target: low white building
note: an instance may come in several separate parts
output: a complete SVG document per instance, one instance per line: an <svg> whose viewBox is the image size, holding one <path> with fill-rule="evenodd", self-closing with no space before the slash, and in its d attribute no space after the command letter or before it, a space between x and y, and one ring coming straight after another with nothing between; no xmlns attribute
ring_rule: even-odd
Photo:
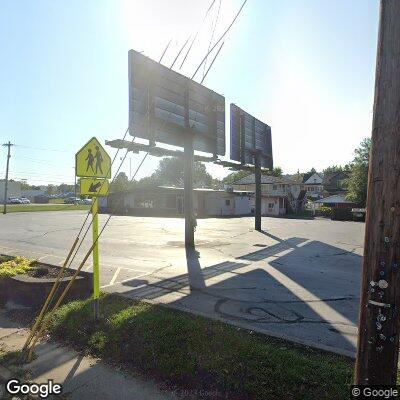
<svg viewBox="0 0 400 400"><path fill-rule="evenodd" d="M158 187L139 188L124 192L110 193L107 199L103 197L100 201L100 208L102 212L108 212L120 214L137 215L184 215L184 189L179 187L156 186ZM194 212L199 217L250 215L252 212L251 199L253 194L245 191L235 191L217 190L205 188L197 188L193 190Z"/></svg>
<svg viewBox="0 0 400 400"><path fill-rule="evenodd" d="M22 183L11 180L8 181L7 192L7 198L14 197L21 197L21 184ZM4 201L5 184L5 180L3 179L1 180L0 181L0 203L3 203Z"/></svg>
<svg viewBox="0 0 400 400"><path fill-rule="evenodd" d="M45 190L39 189L27 189L25 190L21 190L21 197L24 197L28 199L32 202L34 201L35 196L42 195L43 195L47 192Z"/></svg>

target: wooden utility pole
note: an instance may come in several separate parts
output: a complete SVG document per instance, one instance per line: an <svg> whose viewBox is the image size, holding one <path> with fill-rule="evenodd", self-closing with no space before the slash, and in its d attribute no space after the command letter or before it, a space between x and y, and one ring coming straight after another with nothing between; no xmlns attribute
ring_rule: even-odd
<svg viewBox="0 0 400 400"><path fill-rule="evenodd" d="M400 0L382 0L380 7L380 21L377 58L371 156L369 166L366 227L359 323L359 336L357 354L355 383L362 385L394 384L396 380L399 345L400 323L400 168Z"/></svg>
<svg viewBox="0 0 400 400"><path fill-rule="evenodd" d="M13 145L10 141L7 143L3 144L3 146L7 146L8 148L7 158L6 165L5 185L4 188L4 199L3 210L3 214L6 214L7 208L7 197L8 185L9 165L9 161L11 156L10 151L12 145L13 147Z"/></svg>

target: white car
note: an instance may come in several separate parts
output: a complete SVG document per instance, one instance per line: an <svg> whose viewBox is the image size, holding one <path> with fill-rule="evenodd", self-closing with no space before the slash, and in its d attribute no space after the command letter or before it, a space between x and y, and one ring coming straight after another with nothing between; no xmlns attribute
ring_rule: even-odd
<svg viewBox="0 0 400 400"><path fill-rule="evenodd" d="M22 200L18 198L12 197L10 197L7 202L9 204L22 204Z"/></svg>
<svg viewBox="0 0 400 400"><path fill-rule="evenodd" d="M21 197L20 199L23 205L24 204L29 204L31 203L29 199L24 197Z"/></svg>

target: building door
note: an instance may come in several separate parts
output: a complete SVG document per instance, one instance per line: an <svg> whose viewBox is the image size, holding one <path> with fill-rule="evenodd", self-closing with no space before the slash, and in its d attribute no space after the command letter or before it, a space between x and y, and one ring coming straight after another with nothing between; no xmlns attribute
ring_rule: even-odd
<svg viewBox="0 0 400 400"><path fill-rule="evenodd" d="M183 213L184 215L184 200L182 196L177 196L177 210L178 214L182 215Z"/></svg>

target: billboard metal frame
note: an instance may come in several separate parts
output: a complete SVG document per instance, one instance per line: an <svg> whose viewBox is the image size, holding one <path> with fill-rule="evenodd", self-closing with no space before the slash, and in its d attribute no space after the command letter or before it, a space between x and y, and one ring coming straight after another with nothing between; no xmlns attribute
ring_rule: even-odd
<svg viewBox="0 0 400 400"><path fill-rule="evenodd" d="M258 154L260 159L260 165L262 168L273 169L272 140L271 127L259 120L236 105L231 102L230 109L230 159L238 161L243 165L256 165L255 154Z"/></svg>
<svg viewBox="0 0 400 400"><path fill-rule="evenodd" d="M132 136L148 139L151 145L159 142L184 148L184 137L189 134L193 137L193 149L215 155L225 155L225 98L221 95L157 62L133 50L129 50L129 131Z"/></svg>

